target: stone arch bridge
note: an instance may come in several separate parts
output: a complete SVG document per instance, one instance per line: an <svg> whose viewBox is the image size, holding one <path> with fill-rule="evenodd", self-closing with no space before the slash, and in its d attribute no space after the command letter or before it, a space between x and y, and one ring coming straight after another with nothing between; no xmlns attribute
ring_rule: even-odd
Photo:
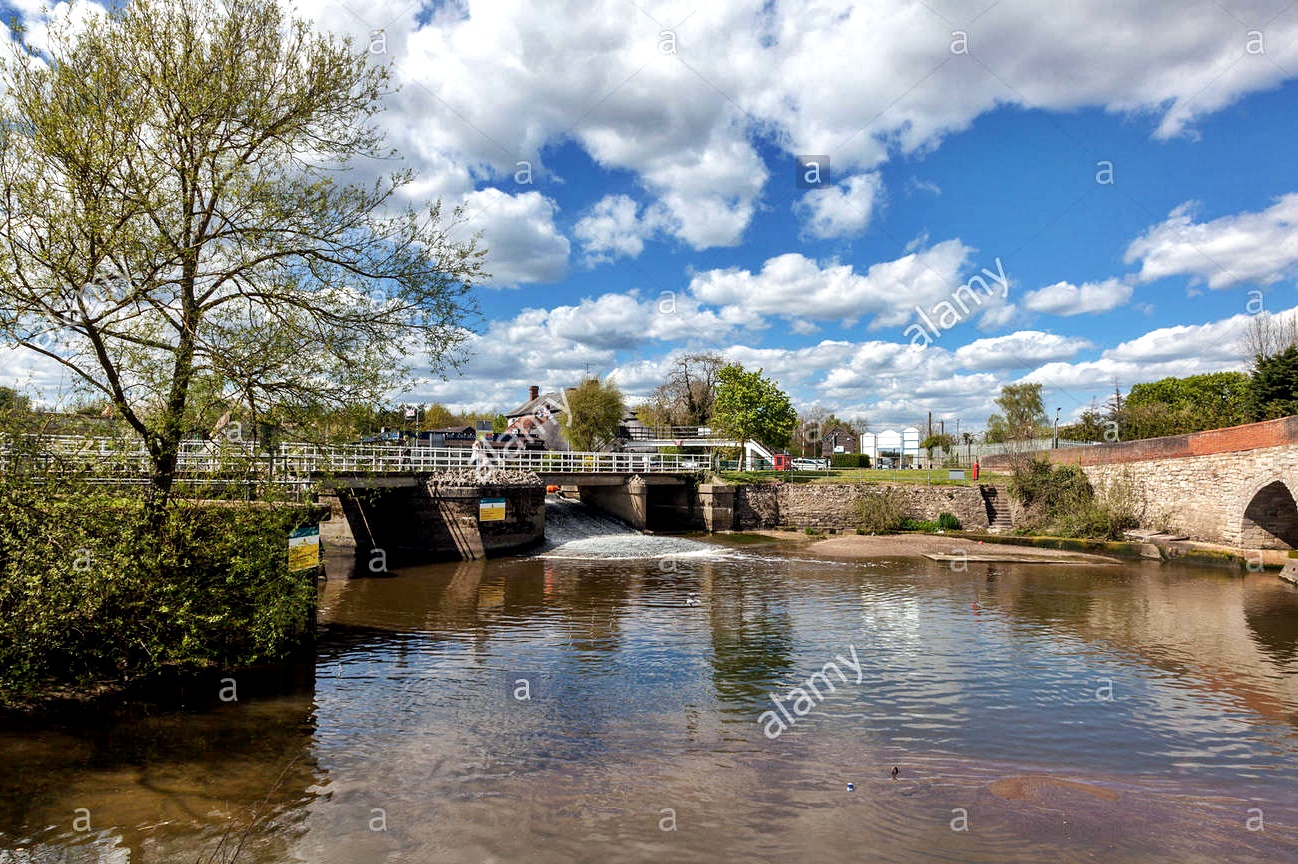
<svg viewBox="0 0 1298 864"><path fill-rule="evenodd" d="M1055 464L1079 464L1094 486L1110 488L1137 498L1145 527L1165 528L1195 539L1246 549L1298 549L1298 416L1179 436L1038 452ZM1012 457L1000 456L983 461L986 470L1005 469Z"/></svg>

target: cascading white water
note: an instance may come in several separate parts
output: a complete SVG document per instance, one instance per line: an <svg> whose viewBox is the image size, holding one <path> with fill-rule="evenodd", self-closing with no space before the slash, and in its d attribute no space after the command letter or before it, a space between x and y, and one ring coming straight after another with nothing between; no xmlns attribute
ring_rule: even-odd
<svg viewBox="0 0 1298 864"><path fill-rule="evenodd" d="M610 560L668 557L723 558L729 555L727 549L684 538L641 534L616 518L580 503L549 495L546 499L545 530L546 546L540 557L551 558L580 558Z"/></svg>

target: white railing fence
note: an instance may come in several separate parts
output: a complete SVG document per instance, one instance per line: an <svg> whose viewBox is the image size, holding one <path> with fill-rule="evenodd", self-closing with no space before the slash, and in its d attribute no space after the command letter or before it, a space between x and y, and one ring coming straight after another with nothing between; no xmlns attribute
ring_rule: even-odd
<svg viewBox="0 0 1298 864"><path fill-rule="evenodd" d="M424 473L480 466L516 470L528 469L540 474L615 473L619 474L688 473L710 468L708 457L695 455L592 452L534 451L507 448L482 450L390 445L348 445L326 446L295 442L280 444L272 453L258 452L248 445L230 442L186 441L180 446L177 469L180 476L235 476L277 477L287 481L328 474L383 473ZM20 442L0 440L0 472L22 465L59 470L101 471L110 477L147 475L151 467L148 452L142 443L100 438L53 436Z"/></svg>

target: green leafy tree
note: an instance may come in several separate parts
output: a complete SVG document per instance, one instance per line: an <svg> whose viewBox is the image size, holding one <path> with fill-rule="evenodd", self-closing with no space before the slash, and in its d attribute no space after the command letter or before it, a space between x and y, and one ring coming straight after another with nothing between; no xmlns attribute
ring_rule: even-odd
<svg viewBox="0 0 1298 864"><path fill-rule="evenodd" d="M741 445L753 440L760 442L769 448L780 448L786 445L799 417L789 398L774 382L763 375L761 369L751 372L745 371L741 365L733 364L719 370L713 425L720 432L739 441Z"/></svg>
<svg viewBox="0 0 1298 864"><path fill-rule="evenodd" d="M1256 359L1251 383L1252 399L1252 415L1258 419L1270 419L1298 414L1298 346L1292 346L1270 356Z"/></svg>
<svg viewBox="0 0 1298 864"><path fill-rule="evenodd" d="M151 458L151 511L158 514L170 496L195 380L208 375L267 414L276 406L317 400L328 405L371 404L410 385L414 363L440 370L456 362L473 306L468 293L482 278L482 250L456 239L459 224L444 222L439 204L419 209L400 203L413 176L403 171L365 187L338 181L356 162L391 155L374 120L389 89L390 72L353 41L315 33L272 0L136 0L111 6L107 13L51 26L47 51L37 54L14 42L0 74L0 335L65 367L92 394L112 401L115 413L143 438Z"/></svg>
<svg viewBox="0 0 1298 864"><path fill-rule="evenodd" d="M1237 372L1221 372L1177 378L1173 377L1133 385L1116 419L1122 440L1131 440L1189 433L1241 424L1250 421L1252 412L1251 382L1247 375Z"/></svg>
<svg viewBox="0 0 1298 864"><path fill-rule="evenodd" d="M865 425L860 421L856 420L850 421L841 419L831 412L821 422L824 433L831 431L835 426L839 426L845 431L855 436L859 436L861 434L859 426Z"/></svg>
<svg viewBox="0 0 1298 864"><path fill-rule="evenodd" d="M795 429L794 439L800 455L806 457L820 457L823 449L823 436L829 427L825 421L832 416L825 408L817 405L811 407L800 413Z"/></svg>
<svg viewBox="0 0 1298 864"><path fill-rule="evenodd" d="M5 387L0 387L0 415L20 415L27 414L31 409L31 399L13 388Z"/></svg>
<svg viewBox="0 0 1298 864"><path fill-rule="evenodd" d="M927 451L928 458L931 464L933 458L933 454L935 449L951 450L955 443L955 438L951 435L943 433L933 433L920 442L919 446Z"/></svg>
<svg viewBox="0 0 1298 864"><path fill-rule="evenodd" d="M464 425L463 419L440 403L432 403L424 409L422 417L421 428L426 429L439 429L459 425Z"/></svg>
<svg viewBox="0 0 1298 864"><path fill-rule="evenodd" d="M626 411L622 395L614 383L591 378L583 382L580 386L566 394L566 405L560 417L566 439L575 450L584 451L594 450L612 440L616 435Z"/></svg>
<svg viewBox="0 0 1298 864"><path fill-rule="evenodd" d="M1094 408L1089 408L1081 413L1076 423L1060 426L1059 432L1061 439L1069 441L1098 442L1106 440L1106 434L1112 427L1107 424L1105 415Z"/></svg>
<svg viewBox="0 0 1298 864"><path fill-rule="evenodd" d="M492 429L494 433L500 433L505 431L508 426L509 421L505 414L496 414L492 420Z"/></svg>
<svg viewBox="0 0 1298 864"><path fill-rule="evenodd" d="M989 416L985 439L990 443L1023 441L1038 437L1049 425L1042 399L1040 382L1004 385L995 401L1001 412Z"/></svg>

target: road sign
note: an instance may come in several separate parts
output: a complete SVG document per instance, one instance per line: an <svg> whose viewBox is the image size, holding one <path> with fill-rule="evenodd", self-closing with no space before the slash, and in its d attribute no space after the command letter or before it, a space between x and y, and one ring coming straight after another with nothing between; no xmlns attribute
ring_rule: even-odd
<svg viewBox="0 0 1298 864"><path fill-rule="evenodd" d="M288 540L288 556L290 572L313 568L319 566L320 560L320 531L318 526L307 526L293 530L290 534Z"/></svg>

